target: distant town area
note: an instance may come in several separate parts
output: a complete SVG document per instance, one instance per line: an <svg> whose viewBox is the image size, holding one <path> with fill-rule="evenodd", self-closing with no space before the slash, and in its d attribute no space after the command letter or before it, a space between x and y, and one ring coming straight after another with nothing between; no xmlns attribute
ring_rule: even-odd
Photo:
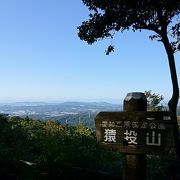
<svg viewBox="0 0 180 180"><path fill-rule="evenodd" d="M8 116L12 116L27 117L38 120L47 121L51 120L53 121L57 121L62 124L65 124L76 125L81 123L90 128L95 128L94 119L97 114L101 111L122 111L122 105L114 104L103 102L74 102L54 103L56 104L51 103L29 102L20 102L18 103L0 104L0 113L7 114Z"/></svg>

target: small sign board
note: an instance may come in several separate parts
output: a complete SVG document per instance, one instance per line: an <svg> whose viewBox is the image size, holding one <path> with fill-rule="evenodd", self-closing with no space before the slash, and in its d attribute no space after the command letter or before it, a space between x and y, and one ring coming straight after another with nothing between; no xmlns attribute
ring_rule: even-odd
<svg viewBox="0 0 180 180"><path fill-rule="evenodd" d="M171 147L172 149L174 145L173 137L173 133L174 125L171 119L170 112L166 111L157 112L143 111L139 111L135 112L101 112L96 116L95 120L96 130L96 134L97 140L103 148L116 151L132 154L161 154L168 151Z"/></svg>

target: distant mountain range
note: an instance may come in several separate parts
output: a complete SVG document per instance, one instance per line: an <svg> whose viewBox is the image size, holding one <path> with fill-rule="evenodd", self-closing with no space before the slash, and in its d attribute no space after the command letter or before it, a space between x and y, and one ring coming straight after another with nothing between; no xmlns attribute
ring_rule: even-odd
<svg viewBox="0 0 180 180"><path fill-rule="evenodd" d="M13 106L32 106L47 105L69 105L73 106L73 105L77 106L82 105L94 105L107 106L116 105L120 106L117 104L105 102L88 102L74 101L58 102L40 102L36 101L38 102L32 101L33 102L28 101L24 101L22 102L18 102L2 103L0 101L0 106L6 106L4 105Z"/></svg>

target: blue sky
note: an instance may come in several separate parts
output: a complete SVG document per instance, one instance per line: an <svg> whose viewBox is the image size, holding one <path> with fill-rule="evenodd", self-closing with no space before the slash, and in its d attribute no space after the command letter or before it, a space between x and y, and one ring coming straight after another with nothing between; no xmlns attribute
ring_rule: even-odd
<svg viewBox="0 0 180 180"><path fill-rule="evenodd" d="M170 74L166 54L162 44L156 41L152 41L147 37L151 32L142 31L141 33L125 32L122 34L118 33L113 41L115 48L115 52L109 55L105 55L105 49L112 41L108 39L103 41L99 41L93 45L89 45L78 38L77 33L77 28L82 22L88 18L88 10L83 4L81 0L71 0L71 2L66 0L0 0L0 81L1 85L0 92L0 101L64 101L68 100L87 101L100 101L117 102L121 103L128 92L143 92L146 90L151 90L156 93L163 95L167 100L171 97L172 89ZM180 78L180 55L176 53L176 64L178 79Z"/></svg>

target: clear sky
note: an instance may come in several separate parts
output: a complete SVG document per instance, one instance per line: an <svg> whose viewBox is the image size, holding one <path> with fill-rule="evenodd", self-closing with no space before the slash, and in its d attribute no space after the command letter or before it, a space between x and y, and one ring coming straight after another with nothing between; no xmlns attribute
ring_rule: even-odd
<svg viewBox="0 0 180 180"><path fill-rule="evenodd" d="M77 33L77 26L81 25L82 21L88 18L88 10L83 4L81 0L0 0L0 85L0 101L64 101L68 100L87 101L102 101L117 102L121 103L128 92L143 92L146 90L151 90L156 93L163 95L165 99L171 98L172 90L171 79L166 54L163 46L160 42L152 41L148 38L149 32L144 31L140 33L126 32L122 34L117 34L113 42L115 46L115 52L109 55L105 55L105 49L112 42L108 39L103 41L99 41L93 45L89 45L78 38ZM178 79L180 78L180 53L176 55L176 64Z"/></svg>

